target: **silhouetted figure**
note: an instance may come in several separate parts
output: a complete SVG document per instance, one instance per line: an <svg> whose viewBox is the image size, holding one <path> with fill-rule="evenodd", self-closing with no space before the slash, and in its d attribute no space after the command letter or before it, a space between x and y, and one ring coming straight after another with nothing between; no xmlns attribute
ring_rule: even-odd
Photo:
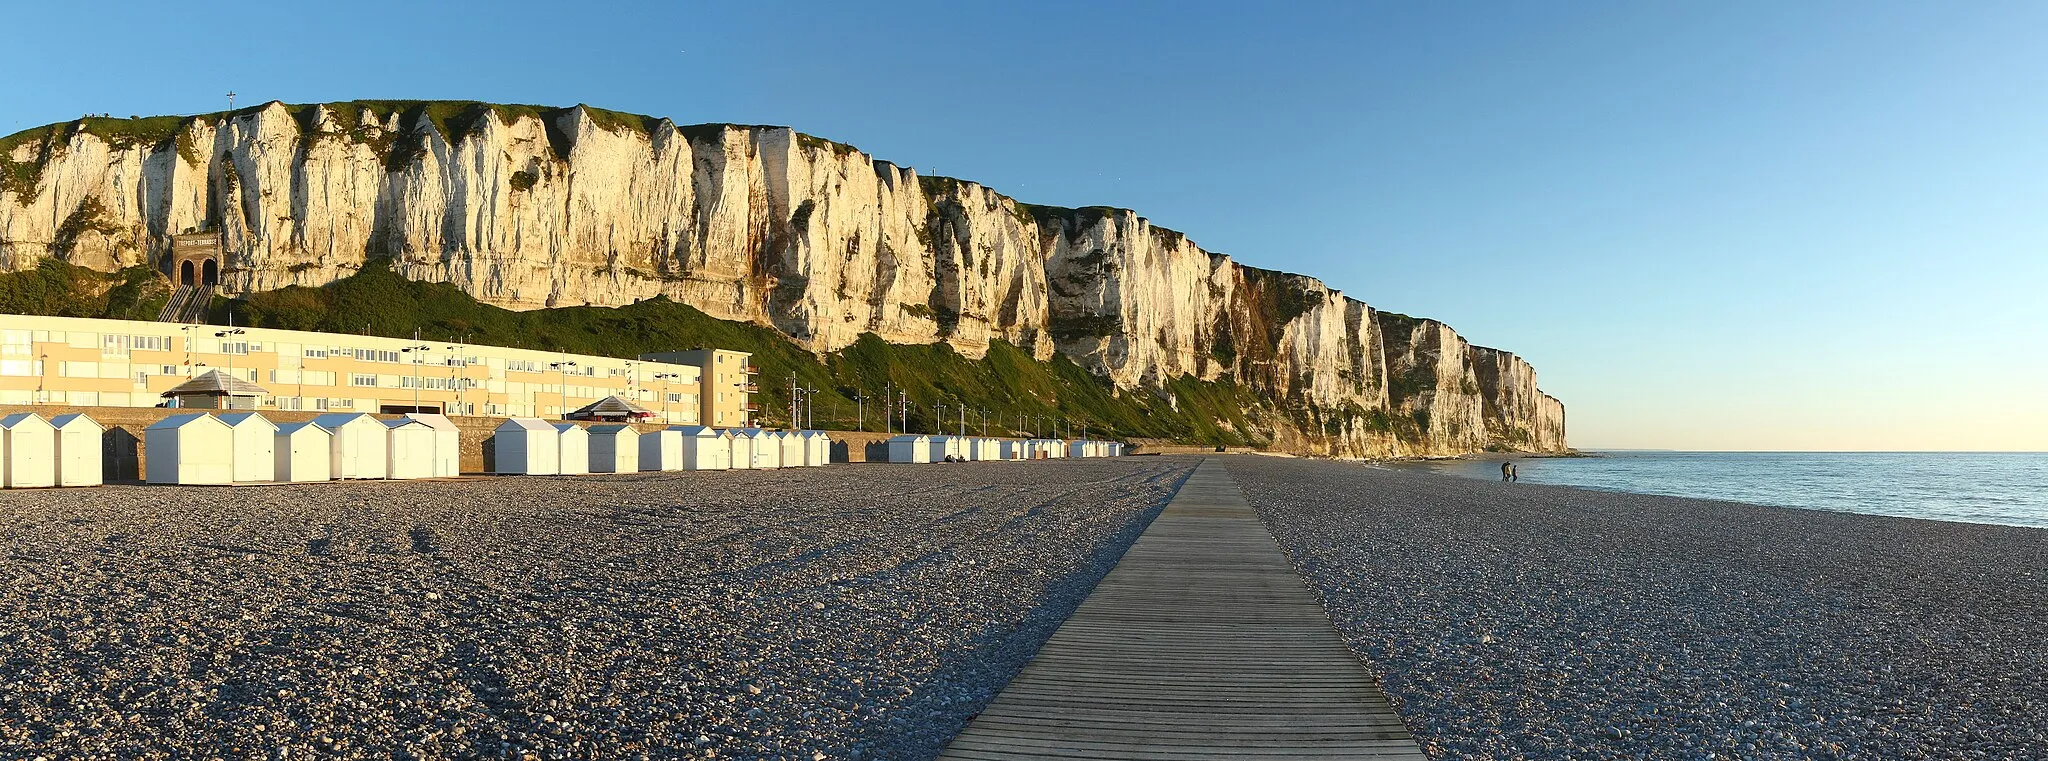
<svg viewBox="0 0 2048 761"><path fill-rule="evenodd" d="M1519 482L1518 473L1515 465L1512 461L1502 462L1502 480L1505 482Z"/></svg>

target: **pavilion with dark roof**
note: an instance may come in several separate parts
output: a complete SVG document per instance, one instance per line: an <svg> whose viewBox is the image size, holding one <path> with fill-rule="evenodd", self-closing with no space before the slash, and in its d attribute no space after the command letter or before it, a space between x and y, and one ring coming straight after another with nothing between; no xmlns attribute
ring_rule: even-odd
<svg viewBox="0 0 2048 761"><path fill-rule="evenodd" d="M618 396L614 395L606 397L574 411L564 417L569 420L596 420L622 422L630 422L654 418L654 413Z"/></svg>
<svg viewBox="0 0 2048 761"><path fill-rule="evenodd" d="M253 383L226 375L218 370L211 370L161 394L165 398L173 401L169 406L181 408L252 410L256 408L261 398L271 394L267 390Z"/></svg>

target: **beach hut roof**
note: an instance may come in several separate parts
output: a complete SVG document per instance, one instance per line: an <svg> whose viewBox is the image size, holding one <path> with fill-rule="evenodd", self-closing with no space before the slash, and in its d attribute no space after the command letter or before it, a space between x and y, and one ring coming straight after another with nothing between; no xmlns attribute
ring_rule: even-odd
<svg viewBox="0 0 2048 761"><path fill-rule="evenodd" d="M313 421L322 427L332 430L340 426L348 424L360 419L367 419L374 422L375 419L364 413L329 413L315 417Z"/></svg>
<svg viewBox="0 0 2048 761"><path fill-rule="evenodd" d="M162 430L182 428L201 423L208 423L225 427L227 425L207 413L189 413L169 416L148 426L146 430Z"/></svg>
<svg viewBox="0 0 2048 761"><path fill-rule="evenodd" d="M278 424L277 429L280 434L290 434L295 433L303 428L310 427L325 432L331 433L328 429L320 425L317 422L307 421L301 422L290 422Z"/></svg>
<svg viewBox="0 0 2048 761"><path fill-rule="evenodd" d="M447 432L459 432L459 427L450 419L444 415L429 413L405 413L405 418L418 421L438 431Z"/></svg>
<svg viewBox="0 0 2048 761"><path fill-rule="evenodd" d="M217 370L211 370L203 374L162 393L160 397L167 398L190 395L209 396L263 396L271 393L256 384L226 375Z"/></svg>
<svg viewBox="0 0 2048 761"><path fill-rule="evenodd" d="M813 430L811 431L803 431L800 435L805 438L831 438L827 432L818 430Z"/></svg>
<svg viewBox="0 0 2048 761"><path fill-rule="evenodd" d="M495 429L499 431L516 430L554 432L554 428L546 422L536 418L509 418Z"/></svg>
<svg viewBox="0 0 2048 761"><path fill-rule="evenodd" d="M255 412L235 412L216 415L219 419L231 426L238 427L252 419L261 423L272 426L273 431L276 427L275 424Z"/></svg>
<svg viewBox="0 0 2048 761"><path fill-rule="evenodd" d="M435 427L420 419L410 417L395 419L378 421L388 428L394 429L406 426L416 426L431 430Z"/></svg>
<svg viewBox="0 0 2048 761"><path fill-rule="evenodd" d="M566 417L573 420L596 419L625 419L653 417L652 412L618 396L614 395L604 398L571 412Z"/></svg>
<svg viewBox="0 0 2048 761"><path fill-rule="evenodd" d="M668 430L676 431L685 436L704 438L714 438L720 436L720 432L716 429L706 426L671 426Z"/></svg>
<svg viewBox="0 0 2048 761"><path fill-rule="evenodd" d="M931 437L924 435L912 434L896 435L888 440L893 442L900 441L929 441Z"/></svg>
<svg viewBox="0 0 2048 761"><path fill-rule="evenodd" d="M0 428L12 429L25 423L32 419L47 426L50 422L33 412L22 412L0 417Z"/></svg>
<svg viewBox="0 0 2048 761"><path fill-rule="evenodd" d="M60 429L70 427L78 423L82 422L99 431L105 431L104 427L83 413L69 413L54 417L51 421L53 426Z"/></svg>
<svg viewBox="0 0 2048 761"><path fill-rule="evenodd" d="M554 423L553 428L559 433L569 433L573 431L588 431L584 427L573 423Z"/></svg>
<svg viewBox="0 0 2048 761"><path fill-rule="evenodd" d="M587 428L587 431L592 434L609 434L627 431L638 433L638 429L630 425L613 423L615 424L606 424L594 425Z"/></svg>

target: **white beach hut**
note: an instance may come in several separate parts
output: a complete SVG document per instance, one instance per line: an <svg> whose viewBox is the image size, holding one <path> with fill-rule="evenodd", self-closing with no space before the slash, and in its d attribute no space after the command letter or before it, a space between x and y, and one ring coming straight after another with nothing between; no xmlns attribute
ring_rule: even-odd
<svg viewBox="0 0 2048 761"><path fill-rule="evenodd" d="M728 442L731 469L753 469L758 467L756 456L757 438L743 429L722 429L721 434Z"/></svg>
<svg viewBox="0 0 2048 761"><path fill-rule="evenodd" d="M819 467L829 464L831 460L831 437L824 431L820 430L804 431L800 434L804 442L804 465L810 467Z"/></svg>
<svg viewBox="0 0 2048 761"><path fill-rule="evenodd" d="M556 423L552 425L557 432L560 464L558 472L565 475L582 475L590 473L590 453L588 432L583 426L572 423Z"/></svg>
<svg viewBox="0 0 2048 761"><path fill-rule="evenodd" d="M434 469L432 475L436 477L454 477L460 475L460 428L450 419L444 415L429 413L406 413L405 417L417 420L431 427L435 432L435 442L433 452Z"/></svg>
<svg viewBox="0 0 2048 761"><path fill-rule="evenodd" d="M587 428L589 454L588 463L589 473L634 473L639 471L639 432L634 426L625 424L600 424Z"/></svg>
<svg viewBox="0 0 2048 761"><path fill-rule="evenodd" d="M399 419L380 421L387 430L387 460L386 477L395 480L432 478L436 470L437 431L429 424L419 419L407 417Z"/></svg>
<svg viewBox="0 0 2048 761"><path fill-rule="evenodd" d="M1092 456L1089 442L1081 440L1074 440L1066 443L1066 456L1077 458L1084 458Z"/></svg>
<svg viewBox="0 0 2048 761"><path fill-rule="evenodd" d="M494 438L495 472L502 474L553 475L560 473L559 435L553 425L536 418L510 418L496 428Z"/></svg>
<svg viewBox="0 0 2048 761"><path fill-rule="evenodd" d="M334 479L385 479L388 474L389 433L386 427L379 421L369 415L361 413L331 413L316 417L313 421L330 432L330 477Z"/></svg>
<svg viewBox="0 0 2048 761"><path fill-rule="evenodd" d="M1028 442L1024 440L1007 439L999 442L1000 458L1006 460L1021 460L1028 459Z"/></svg>
<svg viewBox="0 0 2048 761"><path fill-rule="evenodd" d="M56 416L51 422L56 436L55 454L57 486L71 487L102 485L104 481L103 460L103 445L104 427L84 414L74 413Z"/></svg>
<svg viewBox="0 0 2048 761"><path fill-rule="evenodd" d="M1002 459L1002 450L1001 443L998 439L982 437L976 439L976 447L977 451L976 460L997 460Z"/></svg>
<svg viewBox="0 0 2048 761"><path fill-rule="evenodd" d="M318 482L331 480L333 452L333 434L314 422L289 422L278 425L274 440L274 476L276 480L286 482Z"/></svg>
<svg viewBox="0 0 2048 761"><path fill-rule="evenodd" d="M681 452L679 468L685 470L725 470L733 468L733 439L712 428L703 426L675 426L666 431L679 437Z"/></svg>
<svg viewBox="0 0 2048 761"><path fill-rule="evenodd" d="M963 455L963 441L961 437L955 436L936 435L929 438L934 451L931 456L934 461L943 461L947 456L958 457Z"/></svg>
<svg viewBox="0 0 2048 761"><path fill-rule="evenodd" d="M930 463L932 449L929 436L906 434L890 438L887 443L889 463Z"/></svg>
<svg viewBox="0 0 2048 761"><path fill-rule="evenodd" d="M252 412L231 412L217 415L218 419L233 428L233 477L235 482L269 482L275 480L275 439L277 426L259 414Z"/></svg>
<svg viewBox="0 0 2048 761"><path fill-rule="evenodd" d="M7 488L34 488L55 486L57 482L56 430L49 422L36 413L24 412L0 417L0 439L4 439L4 452L0 452L0 483Z"/></svg>
<svg viewBox="0 0 2048 761"><path fill-rule="evenodd" d="M674 427L640 435L638 439L639 453L639 469L644 472L671 471L683 470L685 463L684 435Z"/></svg>
<svg viewBox="0 0 2048 761"><path fill-rule="evenodd" d="M145 428L145 481L154 484L229 484L233 482L233 430L225 423L205 413L186 413L167 417Z"/></svg>
<svg viewBox="0 0 2048 761"><path fill-rule="evenodd" d="M807 446L802 432L792 430L779 432L775 435L782 448L780 458L783 467L805 467L808 463Z"/></svg>
<svg viewBox="0 0 2048 761"><path fill-rule="evenodd" d="M751 439L753 452L752 467L756 469L777 469L783 466L778 432L755 428L735 430L735 433L747 435Z"/></svg>

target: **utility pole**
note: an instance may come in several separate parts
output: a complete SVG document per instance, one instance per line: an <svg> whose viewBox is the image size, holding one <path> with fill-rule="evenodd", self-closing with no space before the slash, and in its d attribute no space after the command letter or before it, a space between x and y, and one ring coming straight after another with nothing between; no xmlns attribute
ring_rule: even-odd
<svg viewBox="0 0 2048 761"><path fill-rule="evenodd" d="M907 435L908 431L908 424L907 415L910 403L907 396L907 392L898 391L900 403L898 408L902 417L901 420L901 428Z"/></svg>
<svg viewBox="0 0 2048 761"><path fill-rule="evenodd" d="M885 391L881 398L883 405L883 416L885 424L885 434L893 434L894 404L894 394L892 385L885 381Z"/></svg>
<svg viewBox="0 0 2048 761"><path fill-rule="evenodd" d="M963 403L959 405L957 430L959 436L964 437L966 405Z"/></svg>
<svg viewBox="0 0 2048 761"><path fill-rule="evenodd" d="M237 94L231 90L225 94L228 101L228 110L231 111L234 109L234 99Z"/></svg>
<svg viewBox="0 0 2048 761"><path fill-rule="evenodd" d="M815 421L815 399L816 389L813 387L805 387L805 428L816 430Z"/></svg>
<svg viewBox="0 0 2048 761"><path fill-rule="evenodd" d="M857 404L857 430L864 431L864 403L867 396L862 392L856 390L855 397Z"/></svg>
<svg viewBox="0 0 2048 761"><path fill-rule="evenodd" d="M934 418L932 424L932 428L935 435L943 435L942 420L942 415L943 403L936 401L933 403L934 409Z"/></svg>

